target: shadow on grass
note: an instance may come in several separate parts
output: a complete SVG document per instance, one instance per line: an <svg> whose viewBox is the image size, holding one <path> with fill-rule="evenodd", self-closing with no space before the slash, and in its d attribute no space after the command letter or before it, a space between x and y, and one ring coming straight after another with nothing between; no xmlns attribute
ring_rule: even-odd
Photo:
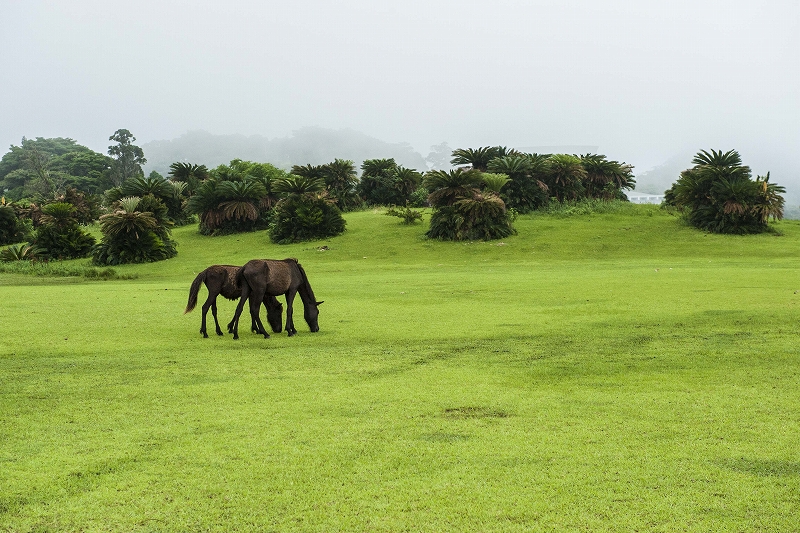
<svg viewBox="0 0 800 533"><path fill-rule="evenodd" d="M783 477L800 476L800 462L783 460L757 459L740 458L723 460L716 462L720 467L738 472L759 476L768 477Z"/></svg>

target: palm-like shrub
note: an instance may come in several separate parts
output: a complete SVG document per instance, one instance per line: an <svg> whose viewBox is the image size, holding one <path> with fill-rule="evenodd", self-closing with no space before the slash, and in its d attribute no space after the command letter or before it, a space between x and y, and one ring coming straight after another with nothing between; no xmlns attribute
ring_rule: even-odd
<svg viewBox="0 0 800 533"><path fill-rule="evenodd" d="M400 198L399 192L395 187L395 183L393 177L394 170L398 167L393 157L385 159L375 159L365 160L361 166L362 174L358 186L358 193L365 202L370 205L398 205Z"/></svg>
<svg viewBox="0 0 800 533"><path fill-rule="evenodd" d="M547 170L547 157L534 154L514 154L495 158L487 166L490 172L506 174L510 180L501 195L508 207L512 207L521 213L525 213L542 207L548 203L548 193L549 189L543 180Z"/></svg>
<svg viewBox="0 0 800 533"><path fill-rule="evenodd" d="M43 207L40 223L34 243L39 249L46 250L46 254L49 258L58 259L69 259L85 257L90 253L95 241L94 237L80 228L77 218L77 210L72 204L64 202L54 202Z"/></svg>
<svg viewBox="0 0 800 533"><path fill-rule="evenodd" d="M768 227L769 218L782 219L784 201L782 194L785 188L769 183L769 175L752 180L750 168L742 164L741 156L734 149L727 152L702 150L692 159L693 167L682 172L680 177L667 193L667 200L684 212L690 224L698 228L715 233L747 234L765 231Z"/></svg>
<svg viewBox="0 0 800 533"><path fill-rule="evenodd" d="M226 198L217 205L226 219L231 220L255 221L258 220L260 213L258 206L260 199L266 196L266 189L260 182L251 179L243 181L226 181L219 184L217 191L221 198Z"/></svg>
<svg viewBox="0 0 800 533"><path fill-rule="evenodd" d="M489 240L501 238L514 233L511 216L499 195L487 187L487 175L478 171L459 169L448 171L431 171L426 173L423 184L430 191L429 200L434 208L427 237L447 240ZM489 183L502 187L504 176L488 177Z"/></svg>
<svg viewBox="0 0 800 533"><path fill-rule="evenodd" d="M550 192L550 195L559 201L576 200L582 198L586 192L583 183L587 176L587 173L583 166L581 159L577 156L565 154L554 154L549 157L547 161L548 169L544 180Z"/></svg>
<svg viewBox="0 0 800 533"><path fill-rule="evenodd" d="M39 254L43 253L46 251L34 245L27 243L22 243L9 246L0 251L0 261L6 262L15 261L31 261L37 259Z"/></svg>
<svg viewBox="0 0 800 533"><path fill-rule="evenodd" d="M185 182L171 182L156 172L152 172L148 177L140 176L128 179L120 186L107 191L106 198L110 204L124 197L143 197L151 195L157 198L166 206L169 219L173 224L180 225L187 223L191 218L185 208L187 196L184 194L187 186Z"/></svg>
<svg viewBox="0 0 800 533"><path fill-rule="evenodd" d="M403 205L412 201L412 195L419 189L422 179L422 174L416 171L397 164L393 158L379 159L366 160L362 165L362 175L358 187L358 192L361 198L369 205Z"/></svg>
<svg viewBox="0 0 800 533"><path fill-rule="evenodd" d="M228 165L221 165L210 172L210 177L201 183L186 204L186 210L190 213L198 215L200 220L200 233L208 235L218 235L265 229L269 226L270 211L277 201L279 195L273 185L287 176L285 172L267 163L257 163L235 159Z"/></svg>
<svg viewBox="0 0 800 533"><path fill-rule="evenodd" d="M224 234L262 229L267 226L266 217L266 210L262 207L262 203L267 194L266 188L261 182L253 178L247 178L243 181L221 181L211 178L200 185L194 196L189 199L187 205L187 211L200 215L200 231L204 234Z"/></svg>
<svg viewBox="0 0 800 533"><path fill-rule="evenodd" d="M476 170L457 168L448 171L440 170L429 171L424 175L423 185L429 192L429 201L433 207L441 207L451 205L461 198L469 196L473 189L478 189L483 185L482 173Z"/></svg>
<svg viewBox="0 0 800 533"><path fill-rule="evenodd" d="M481 177L483 181L485 190L499 194L502 188L510 182L508 175L501 173L482 173Z"/></svg>
<svg viewBox="0 0 800 533"><path fill-rule="evenodd" d="M361 204L361 200L357 193L357 188L358 182L357 173L353 161L340 159L336 158L333 162L322 166L322 177L325 182L329 197L336 201L339 208L346 211L354 208Z"/></svg>
<svg viewBox="0 0 800 533"><path fill-rule="evenodd" d="M326 238L338 235L345 231L346 223L334 201L328 197L324 181L320 178L291 175L274 183L274 190L285 196L276 204L270 229L270 237L272 241L281 244Z"/></svg>
<svg viewBox="0 0 800 533"><path fill-rule="evenodd" d="M635 179L632 172L633 167L629 164L608 160L605 155L591 154L586 154L579 157L586 172L584 181L585 195L590 198L598 198L608 200L618 199L622 200L627 199L623 191L633 189L635 185Z"/></svg>
<svg viewBox="0 0 800 533"><path fill-rule="evenodd" d="M114 212L99 217L103 239L93 248L93 263L100 265L115 265L127 263L136 263L153 262L177 256L176 244L171 239L171 233L168 226L164 224L166 216L166 208L153 194L143 198L135 197L126 197L118 200ZM147 212L143 209L153 209Z"/></svg>
<svg viewBox="0 0 800 533"><path fill-rule="evenodd" d="M511 155L515 155L517 152L501 146L493 146L491 147L480 147L476 149L457 149L452 152L451 164L456 165L470 165L472 169L483 172L487 171L490 161L496 158Z"/></svg>
<svg viewBox="0 0 800 533"><path fill-rule="evenodd" d="M177 162L170 165L170 170L169 174L171 181L186 184L185 192L187 196L192 196L201 183L209 177L208 168L204 165L199 165L181 162Z"/></svg>

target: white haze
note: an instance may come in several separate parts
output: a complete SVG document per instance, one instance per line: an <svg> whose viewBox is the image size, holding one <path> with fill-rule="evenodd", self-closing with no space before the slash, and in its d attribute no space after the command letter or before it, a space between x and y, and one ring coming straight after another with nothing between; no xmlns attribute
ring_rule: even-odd
<svg viewBox="0 0 800 533"><path fill-rule="evenodd" d="M756 174L772 170L773 181L800 190L800 174L793 160L800 145L800 8L799 0L727 1L437 1L187 1L116 2L77 0L62 2L0 0L0 67L3 77L0 105L0 149L19 143L22 137L68 137L104 153L115 129L128 128L140 143L177 137L191 130L284 137L305 126L356 130L391 143L408 142L424 156L432 145L446 140L451 147L505 146L596 146L609 157L635 164L637 175L680 153L708 149L737 149Z"/></svg>

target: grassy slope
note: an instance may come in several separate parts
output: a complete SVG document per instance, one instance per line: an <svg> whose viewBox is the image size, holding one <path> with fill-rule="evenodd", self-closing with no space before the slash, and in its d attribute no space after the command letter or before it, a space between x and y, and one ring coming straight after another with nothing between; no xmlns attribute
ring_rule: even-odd
<svg viewBox="0 0 800 533"><path fill-rule="evenodd" d="M331 241L280 247L268 243L264 233L208 239L185 227L176 231L180 256L167 262L118 269L140 274L137 280L105 282L51 281L3 275L0 285L0 530L123 530L127 531L236 530L522 530L746 530L787 531L800 529L800 446L797 331L800 222L780 223L781 235L734 237L705 235L646 205L620 213L567 218L523 217L516 223L520 234L501 243L439 243L421 239L424 228L399 226L396 219L369 212L348 214L348 233ZM251 257L299 257L322 304L319 334L309 334L298 311L298 336L200 338L198 310L182 317L190 282L198 271L213 263L241 264ZM224 323L233 312L233 302L219 302Z"/></svg>

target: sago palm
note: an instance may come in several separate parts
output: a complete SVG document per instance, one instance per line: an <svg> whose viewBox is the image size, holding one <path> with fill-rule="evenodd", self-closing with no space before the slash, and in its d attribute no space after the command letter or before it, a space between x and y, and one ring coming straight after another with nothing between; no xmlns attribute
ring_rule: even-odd
<svg viewBox="0 0 800 533"><path fill-rule="evenodd" d="M445 206L454 204L459 199L470 195L473 190L479 188L482 184L481 172L474 170L466 170L462 168L457 168L449 171L439 170L430 171L425 174L423 180L423 185L430 192L429 199L430 203L435 207Z"/></svg>

